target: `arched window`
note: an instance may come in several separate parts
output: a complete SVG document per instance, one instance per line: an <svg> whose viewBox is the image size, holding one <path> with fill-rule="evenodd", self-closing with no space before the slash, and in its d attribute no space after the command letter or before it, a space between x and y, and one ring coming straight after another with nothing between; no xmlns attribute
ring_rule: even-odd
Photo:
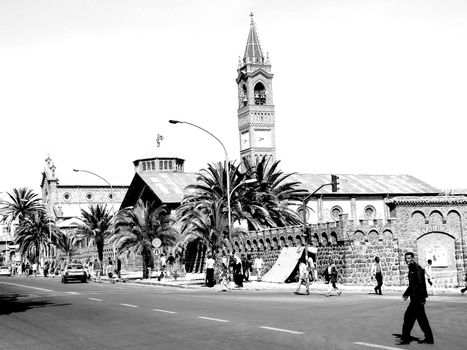
<svg viewBox="0 0 467 350"><path fill-rule="evenodd" d="M254 92L255 105L265 105L266 103L266 90L264 86L261 82L260 82L255 85Z"/></svg>

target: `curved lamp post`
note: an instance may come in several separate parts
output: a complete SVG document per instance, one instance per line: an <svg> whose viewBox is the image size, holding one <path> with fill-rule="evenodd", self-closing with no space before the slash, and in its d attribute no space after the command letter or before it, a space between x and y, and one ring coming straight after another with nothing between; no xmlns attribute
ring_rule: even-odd
<svg viewBox="0 0 467 350"><path fill-rule="evenodd" d="M231 242L231 217L230 198L231 194L230 189L230 177L229 160L228 153L223 143L217 137L207 130L195 124L189 122L183 121L173 120L169 120L169 123L174 124L187 124L199 129L205 132L214 138L222 147L224 151L225 155L225 159L227 170L226 168L227 188L227 198L228 220L228 232L229 242Z"/></svg>
<svg viewBox="0 0 467 350"><path fill-rule="evenodd" d="M112 185L104 178L101 176L93 172L87 170L77 169L73 169L74 172L83 172L91 174L101 179L109 185L111 191L110 195L110 199L113 200L114 198L113 191L114 193ZM116 261L116 257L115 244L113 244L113 251L114 261ZM113 221L115 216L115 212L113 204L112 206L112 211L113 213L111 221Z"/></svg>

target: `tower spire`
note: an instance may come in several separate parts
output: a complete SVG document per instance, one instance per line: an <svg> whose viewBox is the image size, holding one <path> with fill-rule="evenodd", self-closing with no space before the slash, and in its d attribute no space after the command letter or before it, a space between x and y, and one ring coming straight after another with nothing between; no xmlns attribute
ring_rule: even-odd
<svg viewBox="0 0 467 350"><path fill-rule="evenodd" d="M250 13L251 20L250 24L250 28L248 37L244 56L243 60L244 64L251 63L264 64L264 58L259 40L256 30L255 25L253 18L253 13Z"/></svg>

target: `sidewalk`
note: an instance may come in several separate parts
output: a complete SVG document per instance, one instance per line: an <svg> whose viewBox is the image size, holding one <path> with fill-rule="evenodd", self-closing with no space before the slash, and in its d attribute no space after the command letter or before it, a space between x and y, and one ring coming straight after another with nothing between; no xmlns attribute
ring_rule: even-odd
<svg viewBox="0 0 467 350"><path fill-rule="evenodd" d="M176 281L173 277L166 277L158 281L157 277L153 277L149 279L142 279L142 272L129 272L127 273L122 273L122 279L126 282L136 283L145 285L166 286L189 289L197 289L218 291L219 287L218 285L212 288L204 287L205 273L188 273L184 276L178 277ZM286 291L291 292L295 291L297 287L297 283L282 283L260 282L256 281L256 276L249 276L253 278L248 282L244 282L242 288L236 288L234 283L230 282L231 291ZM349 285L337 284L338 288L344 293L374 293L373 286ZM435 295L460 295L460 289L456 288L434 288ZM323 282L319 281L310 284L310 292L326 293L328 289L328 285ZM387 286L383 285L383 293L402 294L406 289L406 287L394 286ZM108 280L108 277L104 276L102 278L103 281ZM301 290L304 291L303 285Z"/></svg>

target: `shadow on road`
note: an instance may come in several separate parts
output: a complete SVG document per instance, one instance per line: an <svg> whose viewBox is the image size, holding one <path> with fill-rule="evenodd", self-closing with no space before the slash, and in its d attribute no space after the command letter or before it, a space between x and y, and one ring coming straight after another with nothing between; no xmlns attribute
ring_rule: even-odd
<svg viewBox="0 0 467 350"><path fill-rule="evenodd" d="M36 308L40 308L54 306L66 306L71 304L57 304L52 302L35 300L31 298L26 294L11 294L7 295L0 295L0 316L18 312L24 312L30 309Z"/></svg>

